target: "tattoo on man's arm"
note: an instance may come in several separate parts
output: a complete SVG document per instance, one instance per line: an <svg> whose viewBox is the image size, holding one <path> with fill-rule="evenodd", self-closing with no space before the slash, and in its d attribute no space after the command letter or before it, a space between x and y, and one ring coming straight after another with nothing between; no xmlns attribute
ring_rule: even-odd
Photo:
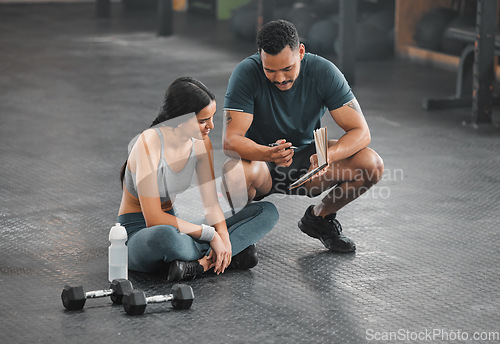
<svg viewBox="0 0 500 344"><path fill-rule="evenodd" d="M346 104L346 105L353 109L359 113L361 113L361 110L359 106L356 102L352 101L351 101Z"/></svg>
<svg viewBox="0 0 500 344"><path fill-rule="evenodd" d="M230 112L226 112L226 125L228 125L232 120L232 118Z"/></svg>

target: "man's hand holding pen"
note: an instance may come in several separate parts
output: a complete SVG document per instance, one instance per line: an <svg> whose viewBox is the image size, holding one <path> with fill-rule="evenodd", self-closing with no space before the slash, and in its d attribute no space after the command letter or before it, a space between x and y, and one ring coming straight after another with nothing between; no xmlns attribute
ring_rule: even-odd
<svg viewBox="0 0 500 344"><path fill-rule="evenodd" d="M293 160L294 151L297 147L293 146L291 142L286 142L285 139L281 139L273 143L269 144L269 160L273 162L277 165L286 167L290 166Z"/></svg>

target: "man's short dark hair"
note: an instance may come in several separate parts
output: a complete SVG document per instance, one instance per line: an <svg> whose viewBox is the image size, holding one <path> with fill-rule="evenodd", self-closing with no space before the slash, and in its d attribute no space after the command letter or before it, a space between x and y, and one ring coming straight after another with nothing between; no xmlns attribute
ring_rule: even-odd
<svg viewBox="0 0 500 344"><path fill-rule="evenodd" d="M288 45L293 51L299 47L299 35L294 25L288 21L280 19L280 20L271 21L263 25L257 36L257 45L259 52L263 51L271 55L277 55Z"/></svg>

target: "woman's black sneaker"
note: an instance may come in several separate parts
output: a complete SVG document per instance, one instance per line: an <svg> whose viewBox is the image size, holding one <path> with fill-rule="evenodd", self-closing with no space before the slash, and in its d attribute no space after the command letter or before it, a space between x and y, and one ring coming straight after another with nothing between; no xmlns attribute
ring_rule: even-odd
<svg viewBox="0 0 500 344"><path fill-rule="evenodd" d="M228 268L243 270L248 269L255 267L258 263L257 249L255 244L248 247L241 252L234 256L233 256L230 264Z"/></svg>
<svg viewBox="0 0 500 344"><path fill-rule="evenodd" d="M300 230L310 236L318 239L323 243L325 247L331 251L345 253L356 251L356 247L354 242L343 234L341 225L338 220L337 221L333 215L331 218L321 218L323 217L313 215L312 211L314 206L310 205L307 209L303 217L298 223Z"/></svg>
<svg viewBox="0 0 500 344"><path fill-rule="evenodd" d="M185 261L175 260L170 263L169 274L168 272L167 281L170 282L178 281L182 280L193 279L197 277L202 275L204 271L204 267L197 261Z"/></svg>

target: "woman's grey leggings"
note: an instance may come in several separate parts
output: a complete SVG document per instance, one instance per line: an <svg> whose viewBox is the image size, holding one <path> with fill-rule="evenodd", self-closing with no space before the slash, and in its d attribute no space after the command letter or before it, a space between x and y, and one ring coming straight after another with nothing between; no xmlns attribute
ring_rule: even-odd
<svg viewBox="0 0 500 344"><path fill-rule="evenodd" d="M129 269L141 272L158 272L165 268L165 264L174 260L190 261L199 259L208 253L210 247L209 243L199 241L186 234L180 232L176 227L169 225L158 225L147 228L144 217L142 213L130 213L118 216L118 221L127 229L128 237L128 249ZM236 214L226 218L233 256L242 251L249 246L256 243L268 233L277 223L279 216L276 208L272 203L264 201L249 204ZM202 220L193 223L202 223ZM172 215L176 214L171 210Z"/></svg>

